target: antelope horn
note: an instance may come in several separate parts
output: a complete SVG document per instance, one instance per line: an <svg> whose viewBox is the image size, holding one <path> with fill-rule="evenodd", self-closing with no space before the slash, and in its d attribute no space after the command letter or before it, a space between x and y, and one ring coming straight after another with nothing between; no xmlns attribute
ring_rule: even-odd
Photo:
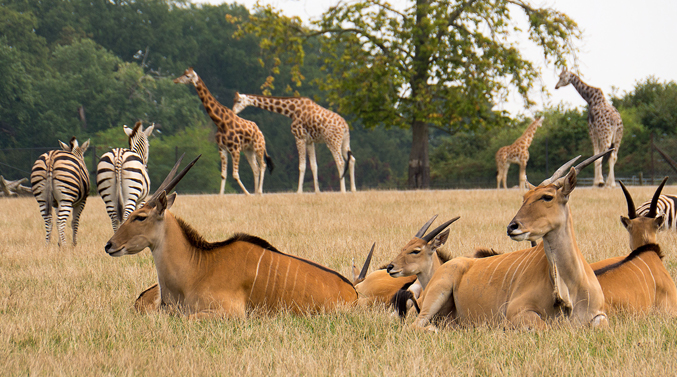
<svg viewBox="0 0 677 377"><path fill-rule="evenodd" d="M436 213L427 223L426 222L423 226L416 234L414 237L418 238L422 238L425 234L431 225L438 216Z"/></svg>
<svg viewBox="0 0 677 377"><path fill-rule="evenodd" d="M646 217L653 218L657 217L656 216L657 208L657 203L660 196L662 190L665 184L668 179L667 175L661 183L654 194L654 195L651 202L649 211Z"/></svg>
<svg viewBox="0 0 677 377"><path fill-rule="evenodd" d="M460 216L458 216L444 223L423 237L422 238L425 242L429 242L447 227L454 222L460 218Z"/></svg>
<svg viewBox="0 0 677 377"><path fill-rule="evenodd" d="M628 215L629 219L633 219L637 217L636 210L633 199L632 198L626 187L623 183L622 181L619 181L625 196L628 208Z"/></svg>
<svg viewBox="0 0 677 377"><path fill-rule="evenodd" d="M201 156L201 155L198 156L190 163L175 177L174 176L185 154L184 152L177 161L174 166L160 186L156 191L148 202L152 202L158 198L162 192L169 193L178 183L192 167L197 161Z"/></svg>
<svg viewBox="0 0 677 377"><path fill-rule="evenodd" d="M614 148L610 148L604 152L595 155L590 157L577 165L575 168L576 169L576 173L579 174L581 170L587 166L591 163L600 158L602 158L608 155L612 152L613 152Z"/></svg>
<svg viewBox="0 0 677 377"><path fill-rule="evenodd" d="M361 281L365 279L371 261L375 246L374 242L361 271L356 281Z"/></svg>
<svg viewBox="0 0 677 377"><path fill-rule="evenodd" d="M554 182L568 172L570 168L581 156L580 155L570 160L555 171L553 175L549 178L543 181L539 186L546 186L553 183Z"/></svg>

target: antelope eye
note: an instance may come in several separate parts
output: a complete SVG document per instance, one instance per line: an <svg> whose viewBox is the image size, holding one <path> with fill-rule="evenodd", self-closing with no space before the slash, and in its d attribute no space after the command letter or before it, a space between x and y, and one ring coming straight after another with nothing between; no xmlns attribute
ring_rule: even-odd
<svg viewBox="0 0 677 377"><path fill-rule="evenodd" d="M146 220L147 216L139 215L137 215L134 219L134 221L142 221Z"/></svg>
<svg viewBox="0 0 677 377"><path fill-rule="evenodd" d="M541 198L545 201L548 202L552 201L554 197L551 195L545 195Z"/></svg>
<svg viewBox="0 0 677 377"><path fill-rule="evenodd" d="M421 251L420 249L416 249L412 251L408 254L413 254L415 255L420 253Z"/></svg>

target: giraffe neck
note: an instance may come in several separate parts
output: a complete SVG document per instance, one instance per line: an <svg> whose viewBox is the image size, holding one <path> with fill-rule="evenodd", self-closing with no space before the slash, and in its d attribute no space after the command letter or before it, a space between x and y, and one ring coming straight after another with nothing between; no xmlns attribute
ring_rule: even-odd
<svg viewBox="0 0 677 377"><path fill-rule="evenodd" d="M271 97L255 95L246 95L249 102L249 105L273 112L289 117L293 119L302 112L306 98L302 97Z"/></svg>
<svg viewBox="0 0 677 377"><path fill-rule="evenodd" d="M591 105L594 105L605 101L603 93L601 89L591 86L583 82L578 76L574 74L571 80L571 84L575 87L583 99Z"/></svg>
<svg viewBox="0 0 677 377"><path fill-rule="evenodd" d="M199 97L201 100L205 109L210 117L222 132L222 128L226 128L231 125L236 115L228 108L219 103L213 96L199 76L194 84Z"/></svg>
<svg viewBox="0 0 677 377"><path fill-rule="evenodd" d="M528 147L531 143L533 139L535 133L540 123L536 122L535 122L530 125L516 141L515 144L524 144Z"/></svg>

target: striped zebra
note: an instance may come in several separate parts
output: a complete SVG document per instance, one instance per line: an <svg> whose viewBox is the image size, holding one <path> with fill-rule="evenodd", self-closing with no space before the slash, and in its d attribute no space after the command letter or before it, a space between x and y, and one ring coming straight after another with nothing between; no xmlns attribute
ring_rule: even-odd
<svg viewBox="0 0 677 377"><path fill-rule="evenodd" d="M665 216L665 220L659 229L660 230L670 230L677 231L677 221L675 221L677 214L677 196L673 195L660 195L657 204L657 213L663 212ZM651 201L647 201L638 207L636 211L638 216L645 216L648 214Z"/></svg>
<svg viewBox="0 0 677 377"><path fill-rule="evenodd" d="M140 121L135 124L133 129L123 126L125 132L129 138L129 149L123 148L116 148L106 153L101 157L97 167L97 188L99 194L106 204L106 211L111 219L114 232L138 206L143 204L150 188L150 181L147 171L149 144L148 138L154 129L154 124L144 130Z"/></svg>
<svg viewBox="0 0 677 377"><path fill-rule="evenodd" d="M90 141L88 140L80 146L74 136L67 145L59 140L62 150L55 150L42 154L34 164L32 169L31 178L32 191L38 203L45 223L46 233L46 241L49 245L52 227L52 208L56 207L57 218L56 222L59 235L59 246L66 243L65 232L66 222L72 211L73 246L77 243L76 238L80 215L84 207L90 188L89 174L84 159L84 154L88 147Z"/></svg>

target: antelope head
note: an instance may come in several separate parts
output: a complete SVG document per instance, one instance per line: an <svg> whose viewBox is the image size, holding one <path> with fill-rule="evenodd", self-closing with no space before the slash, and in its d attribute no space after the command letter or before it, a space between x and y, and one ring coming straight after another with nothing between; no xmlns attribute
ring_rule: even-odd
<svg viewBox="0 0 677 377"><path fill-rule="evenodd" d="M189 84L197 85L199 77L192 67L191 67L187 69L186 69L183 75L173 80L174 83Z"/></svg>
<svg viewBox="0 0 677 377"><path fill-rule="evenodd" d="M105 251L111 256L117 257L125 255L133 255L142 251L147 247L154 249L162 243L164 238L164 224L166 211L174 204L176 193L168 194L178 183L200 157L200 155L183 169L179 174L174 177L184 156L181 156L163 182L150 199L140 208L131 213L127 220L121 225L105 246Z"/></svg>
<svg viewBox="0 0 677 377"><path fill-rule="evenodd" d="M669 177L665 177L655 192L650 205L649 211L646 216L637 216L636 209L632 198L625 185L621 181L620 183L626 198L628 209L628 217L622 216L620 218L621 222L629 234L629 241L631 250L635 250L640 247L649 244L657 244L657 239L656 235L658 230L663 224L665 217L663 213L657 213L657 203L663 188L668 178Z"/></svg>
<svg viewBox="0 0 677 377"><path fill-rule="evenodd" d="M437 216L436 214L419 230L412 240L407 243L402 249L398 255L386 268L387 272L393 277L397 277L417 275L425 271L430 271L434 262L433 255L437 249L443 245L447 241L449 233L448 229L443 232L448 226L461 217L456 217L446 222L427 234L425 234L428 229Z"/></svg>
<svg viewBox="0 0 677 377"><path fill-rule="evenodd" d="M569 196L576 186L577 182L577 176L582 169L597 159L611 153L612 148L605 152L592 156L575 167L571 167L580 156L571 160L558 169L552 176L544 181L538 186L525 193L522 206L508 226L507 233L514 241L536 241L552 230L565 225L568 220L568 210L567 205Z"/></svg>

